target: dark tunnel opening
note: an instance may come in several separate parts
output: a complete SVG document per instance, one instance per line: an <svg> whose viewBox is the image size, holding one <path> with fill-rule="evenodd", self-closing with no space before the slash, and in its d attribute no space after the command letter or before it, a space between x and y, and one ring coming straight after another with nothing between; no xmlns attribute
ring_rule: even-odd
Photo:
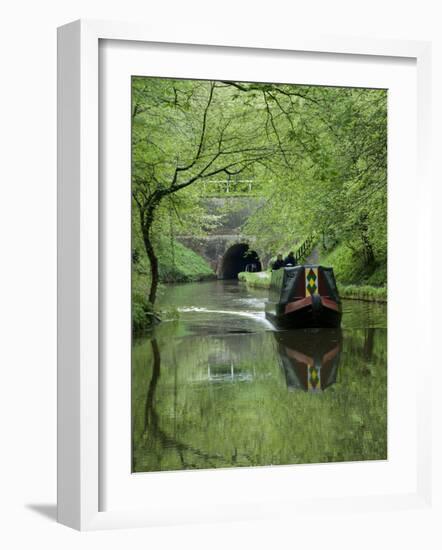
<svg viewBox="0 0 442 550"><path fill-rule="evenodd" d="M256 251L250 249L248 244L240 243L232 246L226 251L223 257L219 274L219 277L223 279L236 279L241 271L262 271L262 264Z"/></svg>

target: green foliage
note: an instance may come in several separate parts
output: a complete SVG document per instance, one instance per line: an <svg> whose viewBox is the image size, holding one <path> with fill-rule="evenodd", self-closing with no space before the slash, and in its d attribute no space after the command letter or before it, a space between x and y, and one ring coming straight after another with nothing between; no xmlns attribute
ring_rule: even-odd
<svg viewBox="0 0 442 550"><path fill-rule="evenodd" d="M200 281L215 278L214 272L203 258L179 242L162 240L158 247L160 281L164 283ZM160 320L173 317L174 313L163 309L159 313L148 301L150 278L149 265L144 248L135 248L137 260L132 267L132 318L134 334L139 334L151 327ZM160 288L160 292L164 292L164 288Z"/></svg>
<svg viewBox="0 0 442 550"><path fill-rule="evenodd" d="M161 282L165 283L174 282L187 282L204 280L214 278L215 276L214 272L203 258L177 241L171 243L163 240L159 250L160 267L159 269Z"/></svg>
<svg viewBox="0 0 442 550"><path fill-rule="evenodd" d="M204 258L182 244L178 241L162 238L157 241L157 250L159 261L160 282L164 283L185 282L204 280L214 278L215 274ZM137 248L138 256L137 263L133 265L133 271L139 274L144 278L145 284L149 285L149 266L146 254L143 248Z"/></svg>
<svg viewBox="0 0 442 550"><path fill-rule="evenodd" d="M367 266L364 260L362 253L350 248L344 244L339 244L330 252L320 251L320 262L321 264L333 267L336 279L340 285L352 285L361 286L365 285L380 286L385 286L387 283L387 270L386 261L373 262L371 265Z"/></svg>
<svg viewBox="0 0 442 550"><path fill-rule="evenodd" d="M339 291L341 298L353 299L369 301L380 302L382 303L387 302L387 289L384 287L376 287L365 285L366 286L346 285L339 285Z"/></svg>
<svg viewBox="0 0 442 550"><path fill-rule="evenodd" d="M368 285L372 285L376 287L387 287L387 262L381 264L376 266L376 267L372 273L367 276L366 282Z"/></svg>
<svg viewBox="0 0 442 550"><path fill-rule="evenodd" d="M133 158L133 194L135 199L141 203L147 194L151 195L156 191L175 192L187 189L194 183L200 190L210 178L218 177L225 180L236 175L250 173L253 163L269 159L274 152L269 145L266 135L260 131L262 124L260 113L263 109L263 101L255 100L252 104L242 101L235 101L235 90L230 86L220 82L133 77L132 82L133 123L132 128Z"/></svg>
<svg viewBox="0 0 442 550"><path fill-rule="evenodd" d="M361 256L365 267L386 262L387 221L387 93L383 90L279 86L273 93L275 99L270 108L277 133L280 137L287 136L285 157L287 161L285 168L276 162L273 177L269 179L265 189L266 203L246 224L246 231L259 237L260 244L267 249L276 250L289 247L295 241L299 242L315 231L331 247L341 242ZM306 99L300 103L292 98L301 92Z"/></svg>
<svg viewBox="0 0 442 550"><path fill-rule="evenodd" d="M250 192L248 181L253 181L253 195L259 197L261 205L246 219L241 232L256 237L256 246L273 254L280 250L292 248L315 232L325 248L340 282L347 283L386 285L387 238L387 90L187 80L134 77L132 81L132 147L133 247L144 247L146 235L152 240L155 250L161 248L164 238L173 240L175 235L203 235L212 230L221 220L205 211L202 199L228 187L230 192L242 194ZM177 273L163 270L160 277L173 279Z"/></svg>

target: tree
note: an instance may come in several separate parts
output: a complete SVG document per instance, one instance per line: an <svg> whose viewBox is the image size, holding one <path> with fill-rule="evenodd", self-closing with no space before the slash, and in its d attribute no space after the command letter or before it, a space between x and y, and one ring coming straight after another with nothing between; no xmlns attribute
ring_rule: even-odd
<svg viewBox="0 0 442 550"><path fill-rule="evenodd" d="M277 142L282 152L273 168L274 177L268 178L265 207L257 211L247 224L247 231L261 236L264 245L291 246L295 236L306 237L313 232L327 236L333 242L340 241L356 252L361 253L367 266L375 262L375 256L386 260L387 156L387 95L385 90L300 86L277 84L226 83L245 95L260 94L265 104L267 116L266 128L269 139Z"/></svg>
<svg viewBox="0 0 442 550"><path fill-rule="evenodd" d="M240 174L261 183L255 186L263 200L261 205L245 224L244 231L256 236L261 247L270 250L292 247L295 242L314 233L322 235L325 245L340 242L362 258L366 267L387 259L387 95L385 90L231 82L195 81L134 77L132 85L132 191L134 210L133 220L137 222L141 239L150 263L151 280L148 301L155 304L159 279L156 237L165 231L165 215L171 225L178 222L190 228L202 227L203 215L199 203L206 182L217 175L230 179Z"/></svg>
<svg viewBox="0 0 442 550"><path fill-rule="evenodd" d="M219 83L202 81L183 81L135 77L132 84L132 146L133 150L132 167L132 196L137 212L140 230L151 268L151 285L148 299L151 304L155 303L159 279L158 260L153 241L152 229L158 209L165 200L169 200L174 204L173 197L217 174L223 174L228 178L244 172L252 172L255 165L266 163L276 152L262 133L261 118L258 113L248 106L235 104L232 100L232 90Z"/></svg>

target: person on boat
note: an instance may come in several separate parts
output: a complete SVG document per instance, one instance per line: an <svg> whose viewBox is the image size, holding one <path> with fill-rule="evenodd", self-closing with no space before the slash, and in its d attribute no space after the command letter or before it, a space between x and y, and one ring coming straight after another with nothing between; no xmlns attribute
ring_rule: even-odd
<svg viewBox="0 0 442 550"><path fill-rule="evenodd" d="M284 262L284 266L289 267L293 267L297 265L297 262L293 251L290 251L288 255L285 259Z"/></svg>
<svg viewBox="0 0 442 550"><path fill-rule="evenodd" d="M278 253L276 261L274 262L272 266L272 270L276 270L281 268L284 267L285 263L284 265L283 255Z"/></svg>

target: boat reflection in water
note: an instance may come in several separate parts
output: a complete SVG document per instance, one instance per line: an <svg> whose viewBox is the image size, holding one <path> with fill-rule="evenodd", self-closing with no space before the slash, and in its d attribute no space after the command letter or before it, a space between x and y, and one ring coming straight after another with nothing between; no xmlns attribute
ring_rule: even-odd
<svg viewBox="0 0 442 550"><path fill-rule="evenodd" d="M303 330L282 331L273 333L277 343L280 360L284 372L288 390L302 390L310 392L321 392L336 382L342 346L342 334L340 329L307 329Z"/></svg>

